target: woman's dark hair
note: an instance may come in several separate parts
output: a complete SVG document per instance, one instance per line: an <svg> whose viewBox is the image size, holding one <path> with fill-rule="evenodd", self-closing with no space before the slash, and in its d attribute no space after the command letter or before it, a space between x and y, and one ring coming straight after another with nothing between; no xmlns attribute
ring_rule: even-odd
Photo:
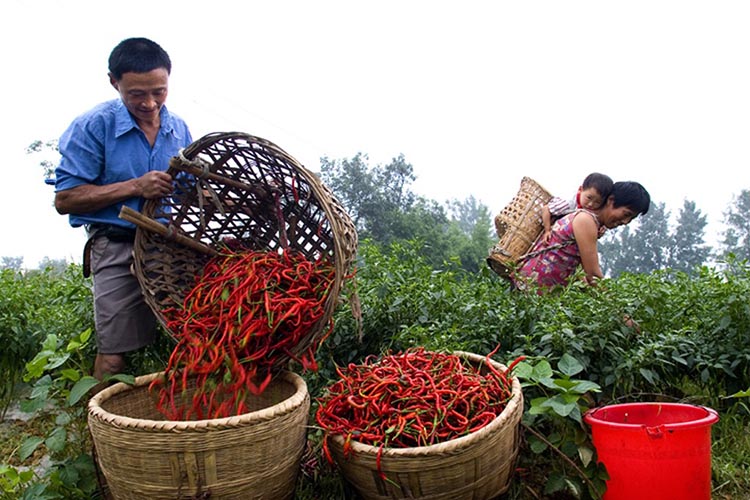
<svg viewBox="0 0 750 500"><path fill-rule="evenodd" d="M114 79L120 80L123 74L129 72L142 73L146 73L159 68L165 68L168 74L171 73L171 61L167 53L160 45L146 38L130 38L122 41L111 52L108 63L110 73Z"/></svg>
<svg viewBox="0 0 750 500"><path fill-rule="evenodd" d="M612 189L613 205L616 208L623 206L627 207L634 211L636 215L641 214L645 215L648 211L650 204L650 196L646 189L639 183L630 181L615 182Z"/></svg>
<svg viewBox="0 0 750 500"><path fill-rule="evenodd" d="M603 200L606 200L612 192L613 184L613 180L607 175L595 172L588 175L584 180L582 184L582 189L594 188L599 193Z"/></svg>

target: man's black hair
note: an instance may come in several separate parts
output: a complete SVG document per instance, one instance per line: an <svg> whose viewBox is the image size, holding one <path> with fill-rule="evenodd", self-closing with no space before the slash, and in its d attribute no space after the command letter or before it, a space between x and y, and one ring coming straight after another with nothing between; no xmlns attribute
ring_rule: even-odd
<svg viewBox="0 0 750 500"><path fill-rule="evenodd" d="M123 74L129 72L142 73L146 73L159 68L165 68L168 74L171 73L171 61L166 51L158 44L146 38L130 38L122 41L111 52L108 63L110 73L114 79L120 80Z"/></svg>
<svg viewBox="0 0 750 500"><path fill-rule="evenodd" d="M582 189L594 188L599 193L603 200L606 200L611 193L614 184L612 179L607 175L599 173L591 173L583 180Z"/></svg>
<svg viewBox="0 0 750 500"><path fill-rule="evenodd" d="M650 204L650 196L646 189L639 183L630 181L622 181L614 183L612 191L613 201L613 206L616 208L623 206L627 207L634 211L636 215L641 214L645 215L648 211Z"/></svg>

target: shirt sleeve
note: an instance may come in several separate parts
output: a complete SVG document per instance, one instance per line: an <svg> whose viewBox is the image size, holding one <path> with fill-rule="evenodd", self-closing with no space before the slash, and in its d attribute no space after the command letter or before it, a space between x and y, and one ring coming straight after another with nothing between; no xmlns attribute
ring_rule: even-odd
<svg viewBox="0 0 750 500"><path fill-rule="evenodd" d="M56 185L56 191L63 191L84 184L91 184L102 175L104 164L104 157L103 138L97 136L95 123L80 119L76 119L61 136L59 143L60 161L55 171Z"/></svg>
<svg viewBox="0 0 750 500"><path fill-rule="evenodd" d="M561 217L568 214L572 212L569 201L560 197L552 197L548 203L548 207L551 215L554 217Z"/></svg>

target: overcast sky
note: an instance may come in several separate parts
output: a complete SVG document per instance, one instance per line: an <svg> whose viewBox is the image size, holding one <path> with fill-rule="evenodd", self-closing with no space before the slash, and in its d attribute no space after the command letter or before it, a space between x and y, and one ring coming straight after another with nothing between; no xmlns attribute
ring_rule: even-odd
<svg viewBox="0 0 750 500"><path fill-rule="evenodd" d="M4 225L0 256L23 257L26 267L35 267L43 257L79 262L84 230L75 230L52 208L53 188L44 184L38 158L23 153L31 141L56 139L76 115L117 94L107 80L107 59L112 47L125 38L144 35L160 43L170 54L173 64L168 108L188 121L195 139L210 132L237 130L271 140L313 171L318 171L320 157L349 158L360 152L368 154L373 165L386 163L401 153L415 167L415 191L439 201L475 196L497 214L512 198L523 176L531 176L555 195L571 196L587 173L598 170L618 180L638 180L675 215L688 198L709 216L707 240L715 241L724 209L742 189L750 189L750 1L536 1L532 2L350 1L131 1L116 3L98 1L6 0L0 5L0 39L3 67L0 89L3 98L0 146L5 183L0 204Z"/></svg>

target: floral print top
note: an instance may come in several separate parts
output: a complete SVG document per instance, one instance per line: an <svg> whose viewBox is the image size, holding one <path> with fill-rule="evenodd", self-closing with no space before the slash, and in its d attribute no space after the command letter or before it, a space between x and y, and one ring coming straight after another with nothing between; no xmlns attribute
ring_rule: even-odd
<svg viewBox="0 0 750 500"><path fill-rule="evenodd" d="M573 231L573 220L581 214L593 217L599 229L601 226L595 214L585 209L579 209L559 219L553 224L550 239L547 243L539 241L535 244L530 252L531 256L522 263L517 271L517 275L512 278L515 286L521 289L526 281L536 282L540 287L552 287L558 285L565 285L568 279L575 271L581 261L579 249Z"/></svg>

